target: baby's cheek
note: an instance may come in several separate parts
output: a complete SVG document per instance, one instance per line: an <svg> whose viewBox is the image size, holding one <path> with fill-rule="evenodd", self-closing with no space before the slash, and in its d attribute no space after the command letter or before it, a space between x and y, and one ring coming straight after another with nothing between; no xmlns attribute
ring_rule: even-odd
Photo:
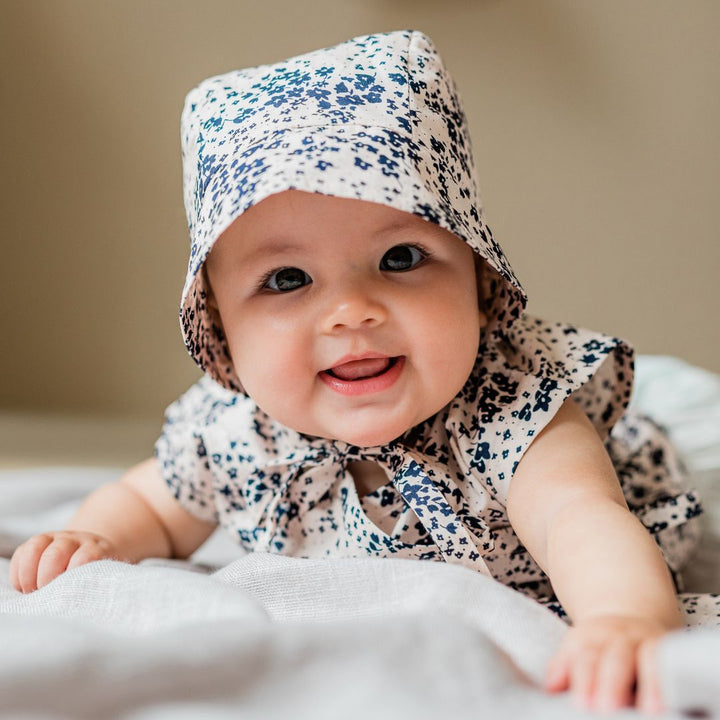
<svg viewBox="0 0 720 720"><path fill-rule="evenodd" d="M240 377L249 396L270 416L292 427L295 422L294 413L307 400L306 396L313 380L314 373L298 353L288 352L282 343L276 343L275 347L270 347L266 353L250 352L244 354Z"/></svg>

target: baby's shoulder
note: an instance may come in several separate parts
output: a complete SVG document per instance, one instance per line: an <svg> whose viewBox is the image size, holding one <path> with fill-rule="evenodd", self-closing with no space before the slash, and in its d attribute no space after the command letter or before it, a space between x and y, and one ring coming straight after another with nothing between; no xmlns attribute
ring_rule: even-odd
<svg viewBox="0 0 720 720"><path fill-rule="evenodd" d="M249 422L256 407L254 403L245 395L226 389L207 376L203 376L167 408L165 412L165 425L183 424L206 428L236 422L245 417Z"/></svg>
<svg viewBox="0 0 720 720"><path fill-rule="evenodd" d="M298 434L274 421L248 396L223 387L205 375L166 409L162 438L174 447L180 446L199 447L204 455L214 458L225 457L228 452L251 462L262 464L304 448L307 444Z"/></svg>

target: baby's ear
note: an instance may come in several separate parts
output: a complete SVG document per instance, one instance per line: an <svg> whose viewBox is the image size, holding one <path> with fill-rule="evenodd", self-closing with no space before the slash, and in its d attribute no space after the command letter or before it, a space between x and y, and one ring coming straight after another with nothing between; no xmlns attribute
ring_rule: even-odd
<svg viewBox="0 0 720 720"><path fill-rule="evenodd" d="M205 312L208 320L213 328L221 332L224 336L224 330L216 298L208 282L206 286L205 299Z"/></svg>
<svg viewBox="0 0 720 720"><path fill-rule="evenodd" d="M218 306L209 278L205 263L200 270L203 274L203 279L202 277L205 293L206 307L212 310L217 314L218 312Z"/></svg>
<svg viewBox="0 0 720 720"><path fill-rule="evenodd" d="M477 296L479 320L479 326L481 330L489 324L488 303L484 290L485 262L478 254L474 253L475 274L476 278Z"/></svg>
<svg viewBox="0 0 720 720"><path fill-rule="evenodd" d="M480 308L478 312L479 312L479 324L480 330L488 325L488 316L486 312L481 308Z"/></svg>
<svg viewBox="0 0 720 720"><path fill-rule="evenodd" d="M211 288L208 286L206 294L206 304L208 308L212 310L216 313L218 313L218 305L214 294Z"/></svg>

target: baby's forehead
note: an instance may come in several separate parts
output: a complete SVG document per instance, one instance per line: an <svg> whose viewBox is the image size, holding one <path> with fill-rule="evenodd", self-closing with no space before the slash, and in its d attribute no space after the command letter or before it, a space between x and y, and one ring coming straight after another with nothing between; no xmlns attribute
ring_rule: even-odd
<svg viewBox="0 0 720 720"><path fill-rule="evenodd" d="M347 197L333 193L312 192L291 188L268 196L246 210L238 219L244 217L259 221L281 225L292 223L299 217L314 221L315 225L326 221L344 218L361 219L369 224L373 222L382 223L410 224L414 223L421 224L424 220L409 209L406 211L390 205L352 197Z"/></svg>
<svg viewBox="0 0 720 720"><path fill-rule="evenodd" d="M289 249L303 241L313 241L318 245L329 245L353 242L360 249L374 242L381 243L390 239L405 238L409 241L423 237L451 236L459 242L464 242L436 224L413 213L378 203L361 200L294 190L288 190L268 197L248 209L232 222L216 242L216 246L241 243L245 251Z"/></svg>

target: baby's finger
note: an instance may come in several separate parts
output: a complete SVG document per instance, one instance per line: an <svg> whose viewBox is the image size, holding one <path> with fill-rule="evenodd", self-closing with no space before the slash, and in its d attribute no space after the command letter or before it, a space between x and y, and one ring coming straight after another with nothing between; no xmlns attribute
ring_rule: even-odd
<svg viewBox="0 0 720 720"><path fill-rule="evenodd" d="M602 711L609 711L628 706L632 704L633 685L636 677L636 664L635 647L623 639L619 639L606 646L598 662L593 703L593 707Z"/></svg>
<svg viewBox="0 0 720 720"><path fill-rule="evenodd" d="M653 640L643 644L639 651L637 693L636 703L639 710L651 714L662 713L664 708L657 664L657 640Z"/></svg>
<svg viewBox="0 0 720 720"><path fill-rule="evenodd" d="M11 575L14 587L24 593L28 593L37 589L37 570L40 558L45 549L51 544L53 539L51 535L42 534L34 536L17 548L11 561Z"/></svg>
<svg viewBox="0 0 720 720"><path fill-rule="evenodd" d="M597 648L593 647L585 647L577 653L573 660L571 671L571 688L576 705L583 708L590 708L595 689L595 682L599 657L599 652Z"/></svg>
<svg viewBox="0 0 720 720"><path fill-rule="evenodd" d="M39 560L37 572L37 587L42 588L66 569L68 561L76 550L78 546L77 540L62 536L55 538L53 542L46 548Z"/></svg>
<svg viewBox="0 0 720 720"><path fill-rule="evenodd" d="M545 688L550 692L561 692L567 690L570 685L570 664L568 654L562 647L551 659L548 664L545 673Z"/></svg>
<svg viewBox="0 0 720 720"><path fill-rule="evenodd" d="M21 560L20 560L22 553L22 544L15 549L11 558L9 570L9 575L12 586L18 591L22 590L19 577L19 568Z"/></svg>
<svg viewBox="0 0 720 720"><path fill-rule="evenodd" d="M82 543L73 554L67 563L66 570L70 570L74 568L82 565L109 557L108 553L97 543Z"/></svg>

